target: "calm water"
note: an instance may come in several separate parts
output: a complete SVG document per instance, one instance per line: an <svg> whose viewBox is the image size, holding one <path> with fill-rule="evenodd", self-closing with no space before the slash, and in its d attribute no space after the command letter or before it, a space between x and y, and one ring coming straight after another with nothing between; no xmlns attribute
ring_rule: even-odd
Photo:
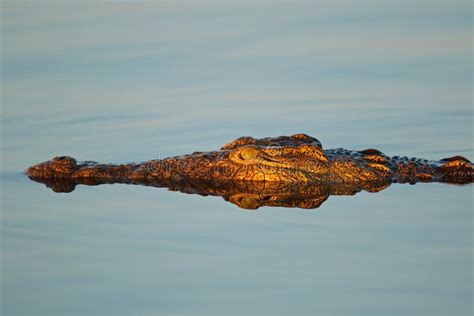
<svg viewBox="0 0 474 316"><path fill-rule="evenodd" d="M473 161L472 45L472 14L470 1L383 1L359 3L309 2L269 4L261 1L223 5L205 2L181 4L86 2L32 4L2 0L1 112L1 315L471 315L473 307L473 186L431 184L395 185L377 194L364 192L354 196L332 196L319 209L311 211L264 207L255 212L244 211L218 197L203 197L147 187L119 185L80 186L71 194L59 194L27 179L22 172L30 165L61 154L104 162L139 161L217 148L240 135L273 136L303 132L319 138L325 148L338 147L357 149L375 147L391 155L404 155L438 159L460 153Z"/></svg>

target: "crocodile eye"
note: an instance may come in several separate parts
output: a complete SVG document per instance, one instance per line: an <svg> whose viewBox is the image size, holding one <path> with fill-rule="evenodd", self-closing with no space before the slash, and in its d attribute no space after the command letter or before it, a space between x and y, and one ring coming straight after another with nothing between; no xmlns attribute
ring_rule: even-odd
<svg viewBox="0 0 474 316"><path fill-rule="evenodd" d="M239 154L242 160L249 160L254 159L256 158L259 152L255 148L247 147L241 150Z"/></svg>

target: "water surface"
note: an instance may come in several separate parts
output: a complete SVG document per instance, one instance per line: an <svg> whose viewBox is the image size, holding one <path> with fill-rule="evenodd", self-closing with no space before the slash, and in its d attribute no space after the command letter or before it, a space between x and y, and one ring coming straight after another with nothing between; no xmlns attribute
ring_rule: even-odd
<svg viewBox="0 0 474 316"><path fill-rule="evenodd" d="M470 1L361 2L235 3L225 5L204 2L175 5L170 3L31 3L2 1L1 226L1 315L472 315L472 271L473 185L460 186L437 184L395 185L377 194L362 192L353 197L334 196L314 211L265 207L253 212L244 211L218 197L201 197L149 187L120 185L80 186L71 194L59 194L28 180L22 172L30 165L65 153L82 160L123 163L215 149L243 134L258 137L305 133L317 137L325 148L342 147L352 149L377 148L389 155L404 155L435 159L461 154L473 161L472 54L472 14Z"/></svg>

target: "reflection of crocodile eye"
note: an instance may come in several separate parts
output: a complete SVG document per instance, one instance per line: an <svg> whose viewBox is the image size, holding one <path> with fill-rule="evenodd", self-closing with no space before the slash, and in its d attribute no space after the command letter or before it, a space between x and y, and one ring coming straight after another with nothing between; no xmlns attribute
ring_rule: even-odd
<svg viewBox="0 0 474 316"><path fill-rule="evenodd" d="M240 157L244 160L248 160L255 159L259 151L253 148L248 147L243 149L240 152Z"/></svg>
<svg viewBox="0 0 474 316"><path fill-rule="evenodd" d="M245 209L257 209L259 205L258 206L257 200L247 197L243 197L240 202L240 206Z"/></svg>

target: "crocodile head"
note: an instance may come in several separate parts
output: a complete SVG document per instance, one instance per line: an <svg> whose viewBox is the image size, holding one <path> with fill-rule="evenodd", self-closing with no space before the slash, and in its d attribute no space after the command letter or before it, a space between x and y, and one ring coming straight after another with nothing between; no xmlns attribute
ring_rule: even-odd
<svg viewBox="0 0 474 316"><path fill-rule="evenodd" d="M250 137L241 137L224 146L220 150L211 152L197 152L189 155L153 161L145 168L137 171L137 176L151 174L157 177L170 178L182 176L197 179L243 180L250 181L309 182L323 179L329 170L329 161L318 140L305 134L295 134L297 135L258 139Z"/></svg>

